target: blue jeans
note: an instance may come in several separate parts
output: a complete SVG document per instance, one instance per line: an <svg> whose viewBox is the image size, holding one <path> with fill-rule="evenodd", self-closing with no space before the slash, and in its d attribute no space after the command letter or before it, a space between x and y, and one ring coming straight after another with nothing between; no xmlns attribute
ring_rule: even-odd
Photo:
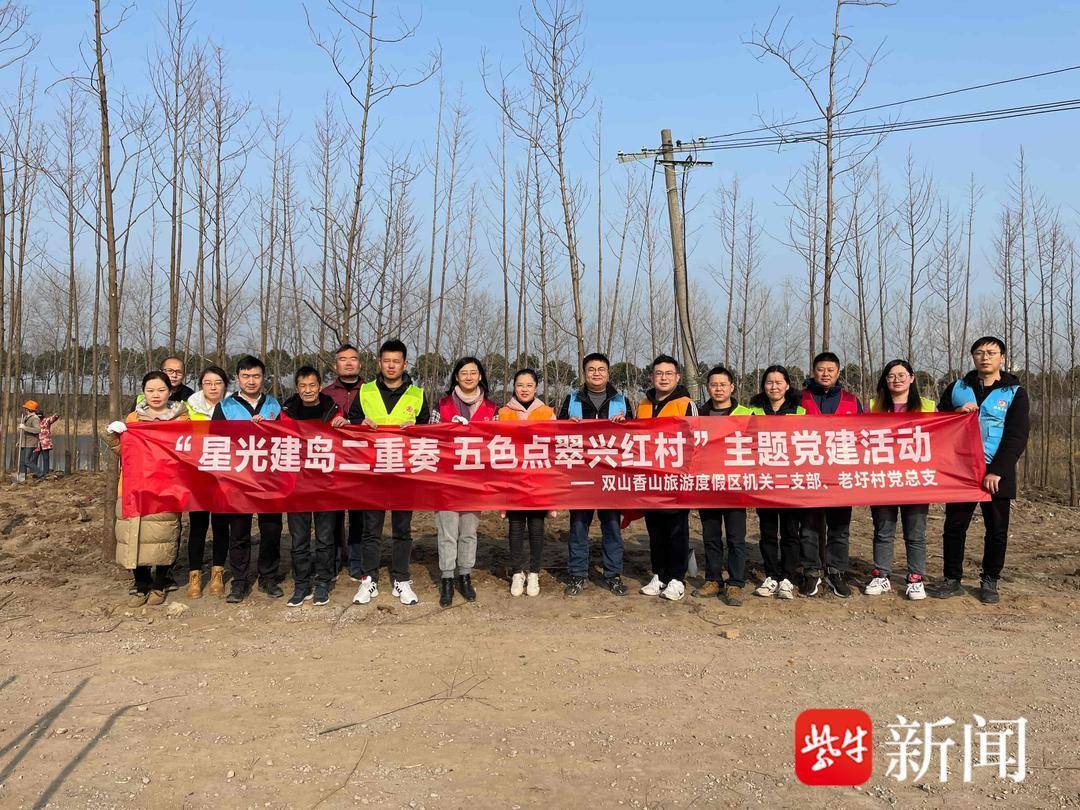
<svg viewBox="0 0 1080 810"><path fill-rule="evenodd" d="M568 571L570 576L587 578L589 566L589 531L594 515L594 510L571 510L568 540ZM602 557L604 576L611 577L621 575L623 566L623 540L620 528L620 510L595 510L600 526L602 537Z"/></svg>
<svg viewBox="0 0 1080 810"><path fill-rule="evenodd" d="M38 448L29 448L25 447L20 449L19 456L19 462L18 473L23 474L29 473L36 474L38 468L35 456Z"/></svg>

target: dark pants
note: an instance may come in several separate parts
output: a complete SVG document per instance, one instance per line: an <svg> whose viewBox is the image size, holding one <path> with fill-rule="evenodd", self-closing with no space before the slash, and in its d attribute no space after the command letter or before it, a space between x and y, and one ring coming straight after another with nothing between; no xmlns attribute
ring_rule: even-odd
<svg viewBox="0 0 1080 810"><path fill-rule="evenodd" d="M589 569L589 530L595 513L600 525L602 540L602 558L604 577L608 578L621 575L623 567L623 556L624 546L620 527L621 513L616 510L570 510L570 523L568 535L568 572L571 577L587 578Z"/></svg>
<svg viewBox="0 0 1080 810"><path fill-rule="evenodd" d="M282 529L282 518L280 513L257 515L260 539L257 567L259 583L267 584L277 582L279 578L280 544ZM234 588L247 587L249 580L248 572L251 554L251 515L231 515L230 526L229 561Z"/></svg>
<svg viewBox="0 0 1080 810"><path fill-rule="evenodd" d="M153 590L164 591L169 582L169 573L171 566L161 565L157 566L137 566L134 570L134 580L135 588L139 593L146 594Z"/></svg>
<svg viewBox="0 0 1080 810"><path fill-rule="evenodd" d="M334 544L334 527L337 521L337 512L289 513L287 517L291 543L292 564L294 583L297 590L310 591L313 585L328 587L335 575L336 548ZM314 554L312 553L311 534L312 523L314 523L315 535Z"/></svg>
<svg viewBox="0 0 1080 810"><path fill-rule="evenodd" d="M336 551L336 563L339 568L344 567L348 568L350 563L349 546L352 527L361 523L361 512L354 512L338 511L333 513L335 517L334 532L334 547ZM350 515L349 522L349 534L346 534L346 515ZM354 521L351 515L357 515ZM359 534L357 534L357 543L359 540Z"/></svg>
<svg viewBox="0 0 1080 810"><path fill-rule="evenodd" d="M382 510L364 510L360 512L351 512L361 516L361 530L358 542L354 543L351 530L349 547L350 557L350 570L356 579L368 576L377 581L381 555L381 544L386 512ZM391 511L391 534L392 538L391 575L394 581L410 581L409 568L412 544L411 527L412 511Z"/></svg>
<svg viewBox="0 0 1080 810"><path fill-rule="evenodd" d="M203 565L207 532L212 528L213 533L212 550L212 566L223 567L226 563L229 552L230 523L233 516L222 514L212 514L206 511L189 512L188 571L200 571Z"/></svg>
<svg viewBox="0 0 1080 810"><path fill-rule="evenodd" d="M819 545L819 537L823 532L826 538L825 549L825 567L843 573L847 570L849 559L849 535L852 512L852 507L828 507L823 509L803 510L802 541L802 553L804 568L807 574L820 574L822 567Z"/></svg>
<svg viewBox="0 0 1080 810"><path fill-rule="evenodd" d="M38 468L35 477L40 479L47 475L50 470L51 464L51 449L39 449L34 451L34 457L32 460Z"/></svg>
<svg viewBox="0 0 1080 810"><path fill-rule="evenodd" d="M510 556L511 569L515 573L526 571L536 573L540 572L544 540L545 510L533 510L529 511L508 511ZM525 550L526 537L529 542L529 556L528 567L526 567Z"/></svg>
<svg viewBox="0 0 1080 810"><path fill-rule="evenodd" d="M20 448L19 455L19 462L18 473L22 474L29 473L33 474L35 472L36 464L34 460L34 455L37 451L37 448Z"/></svg>
<svg viewBox="0 0 1080 810"><path fill-rule="evenodd" d="M802 510L792 509L757 509L760 532L760 540L759 547L762 555L766 576L778 581L786 579L794 583L798 574L802 548L800 518Z"/></svg>
<svg viewBox="0 0 1080 810"><path fill-rule="evenodd" d="M727 551L726 560L729 584L741 586L745 583L746 540L746 510L733 508L727 509L700 509L699 514L702 525L702 532L705 557L705 580L723 584L724 552L724 529L726 528Z"/></svg>
<svg viewBox="0 0 1080 810"><path fill-rule="evenodd" d="M944 577L961 580L962 574L966 534L977 505L981 508L985 526L985 534L981 570L981 576L996 580L1001 574L1006 554L1011 500L1007 498L994 498L990 501L978 503L946 503L943 537Z"/></svg>
<svg viewBox="0 0 1080 810"><path fill-rule="evenodd" d="M650 540L650 555L653 572L663 583L673 580L685 580L690 548L689 537L689 510L659 510L657 511L646 511L644 516Z"/></svg>

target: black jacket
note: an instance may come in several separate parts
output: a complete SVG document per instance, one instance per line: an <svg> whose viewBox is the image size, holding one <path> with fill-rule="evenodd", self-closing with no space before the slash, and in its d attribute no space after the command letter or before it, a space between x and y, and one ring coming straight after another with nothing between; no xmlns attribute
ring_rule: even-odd
<svg viewBox="0 0 1080 810"><path fill-rule="evenodd" d="M599 408L594 407L586 385L575 393L582 406L582 419L608 419L609 404L614 397L620 396L620 392L613 385L609 383L605 392L605 399ZM569 407L572 395L566 395L558 414L558 419L569 419ZM633 409L628 398L622 397L626 402L626 418L631 420L634 416Z"/></svg>
<svg viewBox="0 0 1080 810"><path fill-rule="evenodd" d="M687 399L687 405L682 416L698 416L698 411L697 406L689 392L684 386L680 384L675 387L672 392L662 399L657 399L657 393L655 388L649 388L646 392L645 398L651 405L652 411L652 415L655 416L672 400Z"/></svg>
<svg viewBox="0 0 1080 810"><path fill-rule="evenodd" d="M411 376L407 373L402 376L402 384L397 388L391 389L385 385L381 375L377 376L375 382L383 401L386 410L389 414L396 405L409 386L413 384ZM366 417L361 404L361 397L357 394L347 414L348 421L353 424L361 424ZM415 421L416 424L428 424L430 420L430 410L425 397L419 413Z"/></svg>
<svg viewBox="0 0 1080 810"><path fill-rule="evenodd" d="M789 391L778 411L772 411L770 402L767 396L763 393L759 393L753 396L749 402L748 407L762 409L765 415L798 415L798 410L801 406L801 398L795 391Z"/></svg>
<svg viewBox="0 0 1080 810"><path fill-rule="evenodd" d="M1002 371L1000 379L989 387L983 386L977 372L973 370L962 379L971 388L980 407L988 395L995 389L1010 386L1017 386L1017 390L1004 419L1003 431L999 446L993 458L987 465L987 473L1001 476L997 498L1015 498L1017 494L1016 465L1025 451L1029 436L1030 422L1030 400L1027 392L1015 375ZM956 384L955 380L944 391L938 404L938 410L942 412L955 411L952 401L953 390Z"/></svg>
<svg viewBox="0 0 1080 810"><path fill-rule="evenodd" d="M823 415L834 414L839 406L843 387L839 381L831 388L827 390L813 379L807 379L803 388L809 392ZM864 413L865 410L862 403L857 400L857 413Z"/></svg>
<svg viewBox="0 0 1080 810"><path fill-rule="evenodd" d="M333 398L326 394L320 392L318 399L319 414L316 418L326 423L331 422L339 412L339 408ZM282 410L285 415L293 419L312 418L312 417L301 417L302 410L305 406L299 394L294 394L282 403Z"/></svg>

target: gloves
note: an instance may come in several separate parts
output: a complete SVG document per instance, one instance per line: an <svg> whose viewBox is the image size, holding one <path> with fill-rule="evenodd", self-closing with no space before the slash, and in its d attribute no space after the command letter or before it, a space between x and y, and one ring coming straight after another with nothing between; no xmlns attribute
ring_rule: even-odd
<svg viewBox="0 0 1080 810"><path fill-rule="evenodd" d="M127 425L122 421L117 420L110 423L106 428L107 432L115 434L120 434L127 431Z"/></svg>
<svg viewBox="0 0 1080 810"><path fill-rule="evenodd" d="M468 426L469 422L465 417L460 415L457 415L452 418L451 422Z"/></svg>

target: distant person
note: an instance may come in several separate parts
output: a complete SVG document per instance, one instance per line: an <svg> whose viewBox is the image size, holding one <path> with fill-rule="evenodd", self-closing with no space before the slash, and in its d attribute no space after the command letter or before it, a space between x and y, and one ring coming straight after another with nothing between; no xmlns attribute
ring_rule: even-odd
<svg viewBox="0 0 1080 810"><path fill-rule="evenodd" d="M181 531L181 514L173 512L123 518L120 501L122 486L120 482L117 493L115 534L116 538L116 560L118 564L134 572L135 590L129 597L128 606L159 605L165 601L165 591L170 580L169 571L176 559ZM120 435L127 430L127 425L136 422L162 422L188 419L186 408L182 403L169 400L170 388L169 379L163 372L150 372L143 377L141 388L142 398L125 421L113 421L107 427L103 438L113 454L120 455Z"/></svg>
<svg viewBox="0 0 1080 810"><path fill-rule="evenodd" d="M34 478L38 480L43 478L50 472L51 462L51 453L53 448L52 433L52 425L60 419L58 414L43 416L39 409L39 425L40 429L38 442L38 446L35 452L35 460L37 468Z"/></svg>
<svg viewBox="0 0 1080 810"><path fill-rule="evenodd" d="M23 411L17 427L18 435L19 461L16 479L17 483L25 483L27 473L33 474L36 469L34 455L38 447L40 430L40 418L38 414L38 403L33 400L27 400L23 406Z"/></svg>
<svg viewBox="0 0 1080 810"><path fill-rule="evenodd" d="M939 599L960 595L966 534L976 507L981 509L985 527L979 598L985 604L999 603L998 581L1005 561L1008 536L1011 501L1017 494L1016 466L1027 445L1030 426L1028 393L1016 376L1003 370L1006 359L1006 343L997 337L987 336L975 341L970 350L975 368L961 379L954 381L943 393L938 405L940 411L978 412L986 465L983 487L991 496L991 500L978 503L946 503L943 534L944 580L935 594Z"/></svg>

